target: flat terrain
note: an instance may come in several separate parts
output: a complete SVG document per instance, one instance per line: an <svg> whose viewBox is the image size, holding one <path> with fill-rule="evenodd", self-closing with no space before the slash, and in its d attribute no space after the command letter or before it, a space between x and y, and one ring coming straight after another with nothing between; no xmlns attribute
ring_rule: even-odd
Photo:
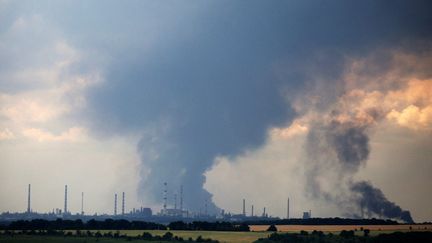
<svg viewBox="0 0 432 243"><path fill-rule="evenodd" d="M368 229L371 231L371 235L374 235L382 233L391 233L397 231L403 232L412 231L432 231L432 225L276 225L278 231L285 232L298 232L302 230L309 232L315 230L319 231L337 233L343 230L347 230L362 231L362 229ZM251 231L265 231L270 225L250 225Z"/></svg>
<svg viewBox="0 0 432 243"><path fill-rule="evenodd" d="M343 230L356 230L356 235L363 235L363 231L360 229L369 229L371 235L376 235L384 233L391 233L397 231L405 232L408 231L432 231L432 225L277 225L278 231L287 232L298 232L302 230L310 232L314 230L337 234ZM190 237L195 240L198 236L205 238L209 238L223 242L230 242L241 243L252 242L260 238L266 238L271 232L264 231L270 226L266 225L250 225L252 232L235 232L213 231L170 231L173 235L181 237L186 240ZM0 243L45 243L43 242L52 243L87 243L98 242L113 243L126 241L122 239L100 238L98 241L96 238L76 237L42 236L30 236L20 235L12 237L0 236ZM163 235L169 231L161 230L120 230L120 235L134 236L141 235L145 232L149 232L153 235ZM103 234L110 232L114 233L117 230L90 230L94 233L98 231ZM150 242L142 240L134 240L133 242L141 243L142 242ZM75 229L70 231L75 234ZM85 230L82 231L84 234Z"/></svg>
<svg viewBox="0 0 432 243"><path fill-rule="evenodd" d="M223 242L236 242L241 243L252 242L260 238L268 237L269 233L267 232L234 232L212 231L170 231L175 236L182 237L185 241L190 237L195 240L199 235L203 238L209 238ZM62 243L70 243L97 242L95 237L84 237L80 238L56 236L37 236L17 235L12 238L8 236L0 236L0 243L12 242L21 243L29 243L31 242L40 243L44 242L53 243L57 242ZM160 230L119 230L121 235L125 234L128 236L133 236L142 235L143 232L150 232L153 236L158 235L162 236L169 231ZM114 243L115 242L124 242L124 239L119 239L101 238L98 242ZM91 230L93 233L98 231L101 233L116 232L116 230ZM149 242L143 240L141 241L134 240L131 242ZM71 230L71 232L75 232L75 230Z"/></svg>
<svg viewBox="0 0 432 243"><path fill-rule="evenodd" d="M112 243L127 242L123 239L119 239L101 238L98 239L93 237L76 237L42 236L34 236L21 235L12 237L8 236L0 236L0 243L94 243L98 242L103 243ZM140 243L145 243L154 242L156 241L135 240L131 242ZM159 243L167 243L169 242L157 241Z"/></svg>
<svg viewBox="0 0 432 243"><path fill-rule="evenodd" d="M214 240L217 240L221 242L237 242L241 243L252 242L258 239L267 237L271 233L267 232L238 232L216 231L179 231L173 230L175 231L170 231L175 236L181 237L186 240L190 237L195 240L199 235L203 238L210 238ZM169 231L162 230L119 230L120 234L125 234L128 236L133 236L142 235L143 232L148 232L154 235L158 235L162 236ZM107 232L117 232L114 230L99 230L103 234ZM97 230L92 230L92 232L97 232Z"/></svg>

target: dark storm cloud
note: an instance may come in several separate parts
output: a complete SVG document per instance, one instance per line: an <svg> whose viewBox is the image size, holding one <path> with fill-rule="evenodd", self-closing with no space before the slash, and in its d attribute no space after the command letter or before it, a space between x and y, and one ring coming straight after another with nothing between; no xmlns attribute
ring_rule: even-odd
<svg viewBox="0 0 432 243"><path fill-rule="evenodd" d="M68 38L77 46L87 51L97 61L102 59L105 63L104 72L105 83L88 94L88 118L93 132L102 136L132 132L144 133L138 147L143 159L143 166L151 172L142 181L141 190L150 192L154 200L161 202L161 190L163 182L167 181L173 190L181 184L185 186L186 206L197 211L211 195L202 188L205 179L202 173L212 165L213 158L219 155L233 156L249 148L255 148L265 142L267 128L287 123L296 116L283 94L296 96L305 92L309 87L304 85L312 74L300 67L313 61L322 50L326 54L317 61L327 68L321 69L323 75L336 79L340 74L340 66L345 55L360 55L375 48L401 45L412 39L431 37L429 5L428 1L292 1L184 2L180 3L153 1L121 2L73 2L64 3L50 2L27 8L48 8L47 16L60 25ZM353 163L355 167L367 158L367 152L357 145L368 142L363 131L346 129L344 134L333 137L332 142L340 153L340 160ZM284 77L275 75L275 66L282 66ZM356 148L344 148L344 143L349 143ZM336 84L329 82L326 88L330 89ZM330 95L329 100L337 96L336 92Z"/></svg>

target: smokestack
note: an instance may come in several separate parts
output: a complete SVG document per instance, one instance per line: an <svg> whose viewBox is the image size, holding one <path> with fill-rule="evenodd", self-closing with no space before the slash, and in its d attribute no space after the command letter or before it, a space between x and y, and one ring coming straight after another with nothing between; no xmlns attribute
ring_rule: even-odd
<svg viewBox="0 0 432 243"><path fill-rule="evenodd" d="M180 210L183 210L183 185L181 185L180 190Z"/></svg>
<svg viewBox="0 0 432 243"><path fill-rule="evenodd" d="M291 218L290 217L289 213L290 205L289 197L288 196L287 203L287 219Z"/></svg>
<svg viewBox="0 0 432 243"><path fill-rule="evenodd" d="M31 211L31 184L29 184L28 187L28 202L27 213L30 213Z"/></svg>
<svg viewBox="0 0 432 243"><path fill-rule="evenodd" d="M65 190L64 205L64 210L63 214L67 214L68 210L67 212L67 185L65 185Z"/></svg>
<svg viewBox="0 0 432 243"><path fill-rule="evenodd" d="M265 217L266 215L266 208L264 206L263 211L263 215L261 216Z"/></svg>
<svg viewBox="0 0 432 243"><path fill-rule="evenodd" d="M163 194L164 196L163 200L164 198L164 203L163 208L166 213L167 205L167 182L164 182L164 189Z"/></svg>
<svg viewBox="0 0 432 243"><path fill-rule="evenodd" d="M208 207L207 209L208 203L208 202L206 198L205 200L205 215L208 215Z"/></svg>
<svg viewBox="0 0 432 243"><path fill-rule="evenodd" d="M312 218L311 210L309 210L309 217Z"/></svg>
<svg viewBox="0 0 432 243"><path fill-rule="evenodd" d="M81 205L81 214L84 215L84 209L83 211L84 207L84 192L82 192Z"/></svg>
<svg viewBox="0 0 432 243"><path fill-rule="evenodd" d="M246 216L245 205L245 199L243 199L243 215Z"/></svg>
<svg viewBox="0 0 432 243"><path fill-rule="evenodd" d="M125 192L122 192L122 215L126 214L125 213Z"/></svg>
<svg viewBox="0 0 432 243"><path fill-rule="evenodd" d="M251 217L255 216L254 215L254 205L252 205L251 208Z"/></svg>
<svg viewBox="0 0 432 243"><path fill-rule="evenodd" d="M115 193L114 208L114 214L116 217L117 213L117 193Z"/></svg>

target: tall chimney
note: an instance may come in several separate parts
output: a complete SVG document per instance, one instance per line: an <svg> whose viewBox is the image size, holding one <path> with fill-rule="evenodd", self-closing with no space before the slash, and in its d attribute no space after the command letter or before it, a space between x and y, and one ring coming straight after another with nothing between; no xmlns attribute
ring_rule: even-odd
<svg viewBox="0 0 432 243"><path fill-rule="evenodd" d="M28 187L28 202L27 213L30 213L31 211L31 184L29 184Z"/></svg>
<svg viewBox="0 0 432 243"><path fill-rule="evenodd" d="M290 207L290 203L289 198L288 196L287 203L287 219L291 218L290 217L289 213Z"/></svg>
<svg viewBox="0 0 432 243"><path fill-rule="evenodd" d="M266 208L264 206L263 211L263 217L266 217Z"/></svg>
<svg viewBox="0 0 432 243"><path fill-rule="evenodd" d="M208 199L205 199L205 216L209 215L208 214L208 207L207 209L208 205Z"/></svg>
<svg viewBox="0 0 432 243"><path fill-rule="evenodd" d="M117 193L115 193L114 208L114 214L116 217L117 213Z"/></svg>
<svg viewBox="0 0 432 243"><path fill-rule="evenodd" d="M164 201L163 208L165 213L166 213L167 205L167 182L164 182L164 189L163 193L164 195L164 199L163 197Z"/></svg>
<svg viewBox="0 0 432 243"><path fill-rule="evenodd" d="M82 193L81 197L82 195L81 202L81 214L84 215L84 209L83 211L84 207L84 192L82 192Z"/></svg>
<svg viewBox="0 0 432 243"><path fill-rule="evenodd" d="M126 214L125 213L125 192L122 192L122 215Z"/></svg>
<svg viewBox="0 0 432 243"><path fill-rule="evenodd" d="M245 203L245 199L243 199L243 216L246 216Z"/></svg>
<svg viewBox="0 0 432 243"><path fill-rule="evenodd" d="M254 215L254 205L252 205L251 208L251 217L255 216Z"/></svg>
<svg viewBox="0 0 432 243"><path fill-rule="evenodd" d="M181 185L180 190L180 210L183 210L183 185Z"/></svg>
<svg viewBox="0 0 432 243"><path fill-rule="evenodd" d="M67 214L68 210L67 212L67 185L65 185L65 190L64 205L64 210L63 214Z"/></svg>

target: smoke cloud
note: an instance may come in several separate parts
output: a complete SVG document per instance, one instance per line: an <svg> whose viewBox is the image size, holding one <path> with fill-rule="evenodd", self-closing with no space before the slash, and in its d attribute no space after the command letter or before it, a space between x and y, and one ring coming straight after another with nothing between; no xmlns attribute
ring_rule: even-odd
<svg viewBox="0 0 432 243"><path fill-rule="evenodd" d="M212 202L210 193L203 189L205 171L209 170L217 156L233 157L265 144L268 130L286 124L306 111L291 108L290 101L299 94L308 94L308 78L317 74L336 79L340 76L345 56L357 57L386 43L399 44L402 37L424 38L426 25L420 17L405 22L400 20L401 11L414 12L422 16L424 7L397 2L387 11L377 13L377 8L389 8L383 3L368 2L351 4L343 1L319 4L305 1L264 3L259 1L250 1L246 3L214 3L210 6L202 3L178 6L172 6L155 2L145 14L136 11L139 7L126 7L132 14L123 18L135 20L133 25L123 21L114 24L115 31L111 31L111 25L99 29L100 20L86 19L85 25L103 32L98 38L102 43L97 50L110 56L105 75L105 84L89 93L89 105L88 114L95 133L106 135L133 133L141 137L138 148L141 159L141 182L139 188L141 197L160 205L162 201L163 182L168 182L171 197L183 184L185 197L185 207L195 211L203 209L206 200L209 204L208 211L213 213L218 209ZM335 153L341 171L352 175L366 162L369 153L368 140L369 125L359 125L357 121L343 122L334 118L330 123L310 127L311 137L318 136L316 142L309 142L308 149L316 161L321 161L320 154L310 148L316 147L325 151L326 163L330 167L332 159L326 152ZM308 70L308 63L316 59L321 59L324 68L317 70ZM321 166L310 165L311 180L320 174ZM100 36L119 36L118 41L108 42ZM339 85L335 82L328 82L326 90ZM380 22L369 18L380 14ZM108 11L107 16L118 15L116 11ZM335 98L326 94L326 103ZM133 37L128 41L122 42L124 36ZM330 53L329 57L323 57L322 53Z"/></svg>
<svg viewBox="0 0 432 243"><path fill-rule="evenodd" d="M304 116L309 128L309 132L305 145L307 153L306 166L307 188L311 197L323 198L331 202L339 204L349 216L361 216L365 210L368 216L382 217L401 220L409 223L413 222L410 212L388 200L380 189L375 187L369 182L356 179L355 175L368 161L371 148L369 141L377 124L384 122L411 129L429 131L430 127L427 113L432 102L424 92L428 92L431 83L429 69L423 64L432 62L426 56L408 52L397 52L390 51L390 55L386 55L387 59L381 58L379 63L375 64L376 57L367 57L363 59L349 61L339 83L345 88L334 101L326 104L328 110L322 109L318 110L308 102L297 108L302 110L312 109L313 111ZM371 66L382 65L383 61L386 65L379 70L369 71ZM415 106L414 112L404 112ZM400 120L410 120L409 124ZM403 112L407 117L401 118Z"/></svg>
<svg viewBox="0 0 432 243"><path fill-rule="evenodd" d="M346 124L342 124L338 122L332 122L326 130L327 134L326 133L327 142L330 143L335 150L338 158L344 168L351 171L355 171L368 159L369 153L369 139L366 133L366 127L357 127L350 123Z"/></svg>
<svg viewBox="0 0 432 243"><path fill-rule="evenodd" d="M409 223L413 222L409 211L403 210L394 203L388 200L380 189L374 187L370 182L362 181L355 181L354 176L361 166L365 165L368 159L370 151L368 127L364 125L359 127L351 122L342 123L337 121L332 121L330 124L322 126L312 126L310 134L323 133L322 137L311 135L307 138L306 145L309 149L309 153L312 153L311 148L315 148L319 146L326 148L327 152L335 155L332 159L331 155L327 161L323 161L321 156L315 156L306 162L313 163L312 170L308 171L309 189L314 192L313 197L323 197L327 200L341 205L346 210L346 214L351 217L358 217L363 216L363 211L367 211L367 216L383 217L388 218L402 220ZM322 189L317 178L323 176L328 180L332 180L329 174L325 170L332 169L336 175L337 180L328 191ZM359 213L348 213L350 211Z"/></svg>
<svg viewBox="0 0 432 243"><path fill-rule="evenodd" d="M409 211L403 209L394 203L388 200L380 189L376 188L368 182L364 181L354 183L351 188L353 192L357 194L358 198L356 203L362 208L362 210L366 209L369 216L374 215L380 217L384 217L394 219L399 219L404 221L408 223L413 223L413 220Z"/></svg>

